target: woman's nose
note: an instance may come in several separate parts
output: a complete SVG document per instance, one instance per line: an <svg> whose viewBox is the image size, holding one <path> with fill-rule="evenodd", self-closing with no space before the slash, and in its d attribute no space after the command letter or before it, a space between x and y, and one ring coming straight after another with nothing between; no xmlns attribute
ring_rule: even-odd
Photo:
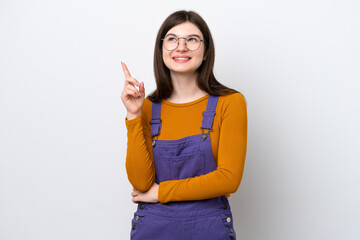
<svg viewBox="0 0 360 240"><path fill-rule="evenodd" d="M186 51L188 50L186 44L186 39L179 39L178 41L178 45L177 50L180 51Z"/></svg>

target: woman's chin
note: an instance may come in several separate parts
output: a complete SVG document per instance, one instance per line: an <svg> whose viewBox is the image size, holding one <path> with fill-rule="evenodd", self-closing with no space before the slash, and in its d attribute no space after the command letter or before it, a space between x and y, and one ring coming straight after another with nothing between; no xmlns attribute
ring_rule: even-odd
<svg viewBox="0 0 360 240"><path fill-rule="evenodd" d="M196 69L180 68L174 68L170 70L171 73L177 75L175 74L187 75L191 75L196 73Z"/></svg>

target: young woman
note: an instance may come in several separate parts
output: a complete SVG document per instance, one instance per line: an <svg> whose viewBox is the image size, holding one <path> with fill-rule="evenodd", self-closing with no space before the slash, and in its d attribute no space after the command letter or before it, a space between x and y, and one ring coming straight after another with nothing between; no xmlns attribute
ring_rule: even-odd
<svg viewBox="0 0 360 240"><path fill-rule="evenodd" d="M151 240L194 239L199 240L224 239L236 239L232 215L228 200L230 193L236 192L240 184L244 168L247 140L247 116L245 99L242 94L219 83L214 76L213 71L215 53L213 40L207 24L197 13L190 11L176 11L163 22L156 39L154 57L154 69L157 88L154 92L145 98L144 83L133 78L123 62L122 65L125 76L125 84L121 98L127 110L125 121L128 132L126 167L128 178L134 189L132 193L132 201L139 204L132 220L131 239Z"/></svg>

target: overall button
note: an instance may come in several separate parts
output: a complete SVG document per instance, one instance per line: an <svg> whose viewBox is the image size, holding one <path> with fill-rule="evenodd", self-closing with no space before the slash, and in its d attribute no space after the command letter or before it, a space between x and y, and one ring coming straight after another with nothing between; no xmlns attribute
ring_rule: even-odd
<svg viewBox="0 0 360 240"><path fill-rule="evenodd" d="M135 217L136 222L137 221L139 220L139 216L137 214Z"/></svg>
<svg viewBox="0 0 360 240"><path fill-rule="evenodd" d="M135 230L135 225L133 225L132 228L132 230Z"/></svg>
<svg viewBox="0 0 360 240"><path fill-rule="evenodd" d="M234 231L231 227L229 231L232 233L234 232Z"/></svg>
<svg viewBox="0 0 360 240"><path fill-rule="evenodd" d="M229 224L231 222L231 218L229 217L228 216L226 220Z"/></svg>
<svg viewBox="0 0 360 240"><path fill-rule="evenodd" d="M202 140L205 140L207 137L207 135L203 133L201 137L202 137Z"/></svg>
<svg viewBox="0 0 360 240"><path fill-rule="evenodd" d="M141 211L142 210L144 209L144 205L142 203L140 206Z"/></svg>
<svg viewBox="0 0 360 240"><path fill-rule="evenodd" d="M225 210L227 209L227 205L225 204L221 207Z"/></svg>

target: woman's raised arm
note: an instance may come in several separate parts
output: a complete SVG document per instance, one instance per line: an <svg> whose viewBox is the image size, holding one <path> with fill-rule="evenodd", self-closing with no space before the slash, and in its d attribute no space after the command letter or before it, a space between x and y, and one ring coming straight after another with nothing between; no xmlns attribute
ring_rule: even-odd
<svg viewBox="0 0 360 240"><path fill-rule="evenodd" d="M127 130L127 143L126 168L128 178L133 187L138 190L144 192L148 190L151 187L155 180L155 169L152 154L151 141L151 131L144 118L144 114L142 112L144 105L145 90L143 82L139 83L136 79L131 76L129 71L124 63L121 64L125 75L125 83L121 98L127 110L127 115L125 119ZM139 87L138 91L135 86Z"/></svg>

